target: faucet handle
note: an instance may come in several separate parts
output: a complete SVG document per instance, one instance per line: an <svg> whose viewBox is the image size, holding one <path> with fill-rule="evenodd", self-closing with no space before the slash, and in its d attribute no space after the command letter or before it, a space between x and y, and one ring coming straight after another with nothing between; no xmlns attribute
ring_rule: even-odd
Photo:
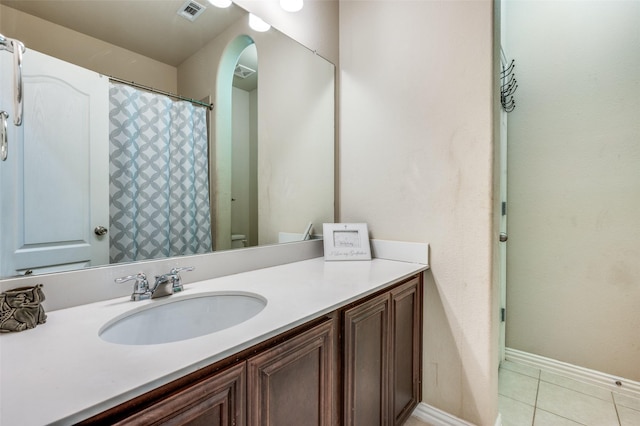
<svg viewBox="0 0 640 426"><path fill-rule="evenodd" d="M190 267L175 267L171 269L170 273L173 274L178 274L179 272L186 271L192 271L196 268L192 266L188 266Z"/></svg>
<svg viewBox="0 0 640 426"><path fill-rule="evenodd" d="M170 273L173 277L173 291L174 293L179 292L184 290L181 279L179 273L183 271L192 271L196 268L192 266L188 266L190 267L175 267L170 270Z"/></svg>
<svg viewBox="0 0 640 426"><path fill-rule="evenodd" d="M131 300L135 301L147 299L151 296L147 279L146 274L142 272L140 272L135 275L131 275L114 279L115 283L122 283L135 280L133 291L131 296Z"/></svg>

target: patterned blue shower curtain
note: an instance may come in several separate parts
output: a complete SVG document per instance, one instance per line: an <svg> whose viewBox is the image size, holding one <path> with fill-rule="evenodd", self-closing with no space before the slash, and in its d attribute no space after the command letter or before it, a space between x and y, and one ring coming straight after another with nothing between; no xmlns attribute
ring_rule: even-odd
<svg viewBox="0 0 640 426"><path fill-rule="evenodd" d="M110 90L110 261L112 263L209 252L212 248L210 217L206 113L205 108L197 107L188 102L176 102L165 96L145 92L126 85L111 83Z"/></svg>

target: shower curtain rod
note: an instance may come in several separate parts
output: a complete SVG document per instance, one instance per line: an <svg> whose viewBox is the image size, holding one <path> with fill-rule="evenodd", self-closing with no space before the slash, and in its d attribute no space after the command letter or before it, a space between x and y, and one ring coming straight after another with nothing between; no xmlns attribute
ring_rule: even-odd
<svg viewBox="0 0 640 426"><path fill-rule="evenodd" d="M138 88L155 93L160 94L177 99L190 102L196 105L205 107L210 110L213 110L214 106L212 102L211 104L185 97L175 94L157 89L130 81L125 80L112 76L108 76L109 80L120 83L126 84L133 87Z"/></svg>

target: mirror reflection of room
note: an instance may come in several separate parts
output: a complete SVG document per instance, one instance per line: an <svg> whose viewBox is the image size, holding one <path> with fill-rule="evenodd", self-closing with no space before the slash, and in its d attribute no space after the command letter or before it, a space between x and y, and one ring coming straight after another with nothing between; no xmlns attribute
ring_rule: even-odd
<svg viewBox="0 0 640 426"><path fill-rule="evenodd" d="M258 237L258 227L257 158L258 152L257 145L258 59L258 52L254 42L243 50L235 66L233 79L232 108L233 125L232 132L232 182L231 229L232 233L231 248L239 248L257 245Z"/></svg>
<svg viewBox="0 0 640 426"><path fill-rule="evenodd" d="M13 239L4 243L0 276L49 273L107 264L195 254L291 241L309 223L333 222L333 89L334 65L272 28L261 34L248 27L248 13L236 5L221 10L206 1L196 16L188 16L184 1L139 2L2 0L0 18L1 34L21 40L26 46L23 62L26 126L8 129L17 140L11 167L4 167L0 179L3 190L0 202L12 215L3 215L0 233ZM247 36L252 42L234 62L233 101L220 101L222 61L229 45ZM257 95L257 56L261 56L261 97ZM114 109L116 104L130 121L125 128ZM9 70L3 73L3 81L10 77L11 59L2 58ZM111 93L112 106L97 106L99 98L108 99ZM93 121L73 121L72 112ZM151 140L164 144L161 148L142 142ZM293 115L300 125L292 126L289 120ZM171 115L168 111L177 106L181 112ZM25 175L24 181L12 181L18 175ZM115 142L115 134L128 142ZM49 120L30 120L37 115Z"/></svg>

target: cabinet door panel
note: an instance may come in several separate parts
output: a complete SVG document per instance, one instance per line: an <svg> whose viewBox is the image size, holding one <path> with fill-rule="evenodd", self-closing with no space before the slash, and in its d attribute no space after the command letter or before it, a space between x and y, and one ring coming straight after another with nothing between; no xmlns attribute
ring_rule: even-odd
<svg viewBox="0 0 640 426"><path fill-rule="evenodd" d="M388 424L387 420L388 404L388 374L389 362L388 357L389 349L388 345L389 319L389 296L385 294L345 311L344 318L344 334L345 350L344 354L345 396L345 424L351 426L371 426Z"/></svg>
<svg viewBox="0 0 640 426"><path fill-rule="evenodd" d="M245 426L245 362L202 381L179 392L116 424L119 425L145 425L216 426Z"/></svg>
<svg viewBox="0 0 640 426"><path fill-rule="evenodd" d="M419 281L416 279L399 287L391 292L392 351L391 404L391 408L393 413L394 425L402 425L406 419L419 401L421 321L421 306Z"/></svg>
<svg viewBox="0 0 640 426"><path fill-rule="evenodd" d="M248 360L248 419L250 425L273 426L289 426L310 425L327 426L332 424L334 391L335 387L335 325L334 320L329 320L287 341Z"/></svg>

